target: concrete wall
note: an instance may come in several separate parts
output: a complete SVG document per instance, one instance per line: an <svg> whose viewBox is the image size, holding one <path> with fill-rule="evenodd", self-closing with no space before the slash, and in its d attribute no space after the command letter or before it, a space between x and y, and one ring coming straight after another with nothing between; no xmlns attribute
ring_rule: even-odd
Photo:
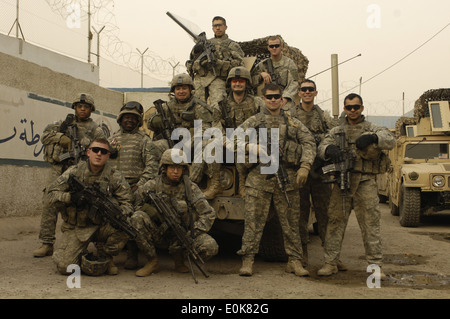
<svg viewBox="0 0 450 319"><path fill-rule="evenodd" d="M42 190L48 184L51 167L43 161L40 137L46 125L60 119L64 119L69 112L73 112L70 105L77 94L83 92L90 93L94 98L97 110L93 116L94 120L106 127L112 132L119 128L115 118L124 102L124 93L103 88L95 84L98 80L91 75L91 65L65 57L56 58L55 53L26 43L22 48L21 56L30 55L26 60L0 51L0 120L0 183L2 191L0 193L0 217L11 216L23 216L40 215L42 206ZM9 47L3 47L4 38L0 36L0 50L10 52L13 46L19 47L21 40L13 38L6 39Z"/></svg>

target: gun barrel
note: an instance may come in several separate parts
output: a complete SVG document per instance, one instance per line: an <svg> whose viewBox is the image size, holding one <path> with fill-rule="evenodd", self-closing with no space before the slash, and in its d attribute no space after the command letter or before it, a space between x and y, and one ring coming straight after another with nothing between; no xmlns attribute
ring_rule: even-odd
<svg viewBox="0 0 450 319"><path fill-rule="evenodd" d="M182 23L175 17L169 12L166 12L167 15L176 23L184 30L196 41L197 41L198 37L198 35L196 35L190 30Z"/></svg>

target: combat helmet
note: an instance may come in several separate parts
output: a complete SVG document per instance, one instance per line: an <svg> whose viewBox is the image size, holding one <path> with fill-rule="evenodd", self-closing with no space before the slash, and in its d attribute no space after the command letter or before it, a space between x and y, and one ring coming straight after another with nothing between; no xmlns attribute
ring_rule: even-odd
<svg viewBox="0 0 450 319"><path fill-rule="evenodd" d="M91 253L87 253L89 254L84 254L81 259L81 270L87 275L94 276L98 276L103 274L107 271L110 261L109 259L103 257L99 257L95 256Z"/></svg>
<svg viewBox="0 0 450 319"><path fill-rule="evenodd" d="M194 84L192 79L188 74L184 73L182 73L174 76L171 82L171 87L170 92L174 92L175 87L181 85L187 85L191 86L192 91L194 88Z"/></svg>
<svg viewBox="0 0 450 319"><path fill-rule="evenodd" d="M117 123L121 124L120 123L121 119L124 114L134 114L138 116L139 123L139 127L143 125L143 111L144 113L143 106L138 102L134 101L130 101L125 104L124 104L120 110L120 112L117 119Z"/></svg>
<svg viewBox="0 0 450 319"><path fill-rule="evenodd" d="M183 166L188 167L188 162L187 157L181 149L169 149L165 151L164 151L161 157L159 168L160 170L164 167L168 165L179 165Z"/></svg>
<svg viewBox="0 0 450 319"><path fill-rule="evenodd" d="M90 105L91 107L91 111L94 112L95 110L95 106L93 97L91 95L84 93L80 93L79 95L78 93L72 104L72 109L74 109L77 104L80 103L85 103Z"/></svg>
<svg viewBox="0 0 450 319"><path fill-rule="evenodd" d="M227 87L231 86L230 85L231 80L235 78L242 78L246 79L249 86L253 86L252 85L251 75L247 68L246 68L242 66L238 66L231 69L229 72L226 83Z"/></svg>

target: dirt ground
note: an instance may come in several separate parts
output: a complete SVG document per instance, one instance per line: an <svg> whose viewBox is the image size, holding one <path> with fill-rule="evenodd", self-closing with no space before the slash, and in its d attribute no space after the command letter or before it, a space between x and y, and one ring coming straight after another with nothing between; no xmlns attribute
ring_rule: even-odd
<svg viewBox="0 0 450 319"><path fill-rule="evenodd" d="M367 283L368 274L359 227L353 212L346 232L341 259L350 269L330 277L319 277L315 274L323 261L323 250L318 236L310 233L309 256L310 277L298 277L284 272L285 264L281 262L266 262L260 259L255 260L253 277L241 277L237 274L240 267L240 259L235 253L240 247L240 238L235 236L217 236L221 253L203 266L209 275L206 279L196 269L197 285L190 274L178 274L173 271L173 262L166 253L160 253L160 272L144 278L136 277L134 271L124 269L125 251L115 258L121 272L116 276L93 277L81 275L80 288L69 288L66 281L68 277L57 274L51 257L33 258L32 253L38 246L39 217L0 218L0 298L6 299L181 299L185 305L187 300L210 300L219 299L223 301L228 300L327 299L449 299L450 293L450 212L424 218L420 228L404 228L399 225L398 218L389 214L388 204L380 204L382 212L382 235L385 259L384 270L389 279L381 283L381 288L368 288ZM140 257L141 265L146 261Z"/></svg>

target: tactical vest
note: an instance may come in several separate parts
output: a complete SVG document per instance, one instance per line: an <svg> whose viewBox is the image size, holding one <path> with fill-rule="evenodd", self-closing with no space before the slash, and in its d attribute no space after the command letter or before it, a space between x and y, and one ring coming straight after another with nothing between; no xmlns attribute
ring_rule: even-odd
<svg viewBox="0 0 450 319"><path fill-rule="evenodd" d="M256 115L257 121L256 129L261 128L267 128L267 137L271 138L271 128L278 128L279 136L279 146L282 151L281 164L291 167L299 167L302 154L302 147L297 138L297 127L295 123L293 123L292 118L281 109L281 116L275 116L261 112Z"/></svg>
<svg viewBox="0 0 450 319"><path fill-rule="evenodd" d="M227 100L226 107L226 111L229 117L233 120L234 124L234 129L240 125L247 119L252 116L256 114L258 110L255 102L255 98L252 96L247 94L242 102L238 104L234 100L231 93Z"/></svg>
<svg viewBox="0 0 450 319"><path fill-rule="evenodd" d="M368 122L364 122L366 121L353 125L345 125L343 126L345 133L347 144L348 149L355 155L355 161L354 165L353 172L356 172L366 174L380 174L386 172L389 166L389 158L385 153L381 151L379 157L373 160L365 159L361 156L361 150L356 149L356 139L360 136L367 131Z"/></svg>

